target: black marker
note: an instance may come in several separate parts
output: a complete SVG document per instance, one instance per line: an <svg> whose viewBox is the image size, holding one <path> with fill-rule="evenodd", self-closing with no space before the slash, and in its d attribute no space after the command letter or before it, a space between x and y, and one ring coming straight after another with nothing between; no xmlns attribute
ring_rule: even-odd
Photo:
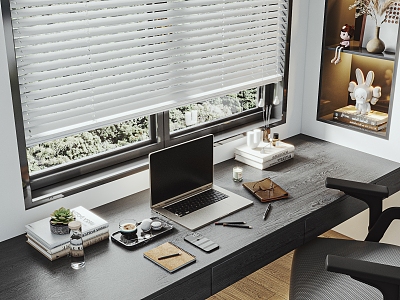
<svg viewBox="0 0 400 300"><path fill-rule="evenodd" d="M179 251L178 253L174 253L169 255L163 256L158 258L158 260L162 260L165 259L170 258L181 255L181 254Z"/></svg>
<svg viewBox="0 0 400 300"><path fill-rule="evenodd" d="M219 225L230 224L246 224L246 222L242 221L239 221L235 222L216 222L215 225Z"/></svg>
<svg viewBox="0 0 400 300"><path fill-rule="evenodd" d="M251 226L245 225L235 224L227 223L223 223L223 226L234 227L245 228L250 229L253 227Z"/></svg>
<svg viewBox="0 0 400 300"><path fill-rule="evenodd" d="M266 220L268 214L271 208L271 203L269 203L265 211L263 216L263 220Z"/></svg>

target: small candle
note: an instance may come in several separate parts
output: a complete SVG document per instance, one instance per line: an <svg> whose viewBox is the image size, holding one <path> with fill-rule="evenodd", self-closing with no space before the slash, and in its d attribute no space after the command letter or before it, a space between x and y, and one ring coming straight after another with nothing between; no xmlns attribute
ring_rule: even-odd
<svg viewBox="0 0 400 300"><path fill-rule="evenodd" d="M243 169L240 167L237 166L233 168L233 181L237 182L241 182L243 180L242 175Z"/></svg>

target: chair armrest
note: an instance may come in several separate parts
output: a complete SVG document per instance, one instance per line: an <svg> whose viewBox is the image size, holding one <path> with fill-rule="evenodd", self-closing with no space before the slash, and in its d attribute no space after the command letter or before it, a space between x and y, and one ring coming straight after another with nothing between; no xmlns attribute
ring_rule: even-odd
<svg viewBox="0 0 400 300"><path fill-rule="evenodd" d="M388 265L364 261L332 255L327 255L326 262L326 270L328 271L350 275L352 278L375 287L379 289L384 296L384 299L399 299L400 273L400 268Z"/></svg>
<svg viewBox="0 0 400 300"><path fill-rule="evenodd" d="M370 183L366 183L353 181L327 177L325 184L326 187L340 190L349 195L356 194L364 195L369 196L381 198L387 198L389 194L389 190L387 186L378 185Z"/></svg>
<svg viewBox="0 0 400 300"><path fill-rule="evenodd" d="M393 220L400 219L400 207L391 207L389 208L388 208L382 212L372 228L370 230L366 238L364 239L367 241L379 242L382 238L390 224L391 224Z"/></svg>
<svg viewBox="0 0 400 300"><path fill-rule="evenodd" d="M387 186L378 185L369 183L365 183L353 181L334 178L327 177L325 182L325 186L329 188L338 189L351 196L361 200L365 202L370 208L369 215L369 224L368 229L370 230L374 226L382 211L382 200L389 196L389 190Z"/></svg>

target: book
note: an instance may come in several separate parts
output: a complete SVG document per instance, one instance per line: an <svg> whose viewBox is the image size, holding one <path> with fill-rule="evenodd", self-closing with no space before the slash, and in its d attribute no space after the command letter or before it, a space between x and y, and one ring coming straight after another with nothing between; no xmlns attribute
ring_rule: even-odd
<svg viewBox="0 0 400 300"><path fill-rule="evenodd" d="M269 143L262 142L254 149L252 149L246 145L242 145L235 148L234 153L242 157L250 159L256 162L261 163L279 158L288 154L294 152L295 148L293 145L283 142L279 142L279 146L269 147Z"/></svg>
<svg viewBox="0 0 400 300"><path fill-rule="evenodd" d="M367 114L365 115L361 115L357 113L357 108L353 105L350 105L334 110L333 115L333 119L342 118L346 118L350 120L358 122L375 126L380 125L387 122L388 120L388 114L386 113L381 112L372 110Z"/></svg>
<svg viewBox="0 0 400 300"><path fill-rule="evenodd" d="M387 123L385 123L378 125L372 125L356 121L353 121L353 120L349 118L339 117L335 117L334 120L336 120L340 122L353 125L370 130L376 131L380 131L386 129L387 127Z"/></svg>
<svg viewBox="0 0 400 300"><path fill-rule="evenodd" d="M196 257L181 248L170 242L165 243L160 245L150 250L143 253L144 257L171 273L183 267L196 261ZM173 254L177 253L181 253L180 254L172 257L160 260L159 258Z"/></svg>
<svg viewBox="0 0 400 300"><path fill-rule="evenodd" d="M275 159L271 160L261 163L254 161L248 158L242 157L241 155L235 154L235 160L239 161L248 165L262 170L280 163L290 159L294 157L294 152L292 152L284 155Z"/></svg>
<svg viewBox="0 0 400 300"><path fill-rule="evenodd" d="M258 199L262 202L268 202L288 198L289 196L288 192L283 189L269 178L264 179L259 181L251 182L247 182L242 184L246 189Z"/></svg>
<svg viewBox="0 0 400 300"><path fill-rule="evenodd" d="M61 250L61 251L53 253L49 253L43 248L41 244L38 244L35 240L28 236L27 237L27 243L37 250L39 252L46 257L51 261L55 260L57 259L68 255L70 251L69 247ZM109 237L109 232L107 231L108 232L98 235L94 236L90 238L85 241L83 241L83 246L84 248L102 241L108 239Z"/></svg>
<svg viewBox="0 0 400 300"><path fill-rule="evenodd" d="M28 233L25 235L30 239L34 241L35 243L39 245L50 254L53 254L61 251L65 249L69 249L69 239L68 242L64 244L50 249L48 248L39 241L36 237L32 236ZM109 230L108 228L104 228L86 236L82 237L83 242L84 242L93 238L100 235L107 233L109 234Z"/></svg>
<svg viewBox="0 0 400 300"><path fill-rule="evenodd" d="M50 249L69 243L69 235L58 235L51 233L50 228L49 221L50 223L50 217L37 221L32 223L25 226L26 233L33 237L43 245L47 248ZM82 222L82 236L88 235L100 230L110 227L109 226L108 222L90 211L81 206L72 209L72 210L76 220Z"/></svg>

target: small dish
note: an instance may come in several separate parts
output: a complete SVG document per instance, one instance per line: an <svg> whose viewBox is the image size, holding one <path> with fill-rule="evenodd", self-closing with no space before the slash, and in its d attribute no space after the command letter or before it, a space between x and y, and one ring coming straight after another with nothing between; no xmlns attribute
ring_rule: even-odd
<svg viewBox="0 0 400 300"><path fill-rule="evenodd" d="M159 221L153 221L151 224L151 229L154 230L158 230L162 229L163 226L161 222Z"/></svg>

